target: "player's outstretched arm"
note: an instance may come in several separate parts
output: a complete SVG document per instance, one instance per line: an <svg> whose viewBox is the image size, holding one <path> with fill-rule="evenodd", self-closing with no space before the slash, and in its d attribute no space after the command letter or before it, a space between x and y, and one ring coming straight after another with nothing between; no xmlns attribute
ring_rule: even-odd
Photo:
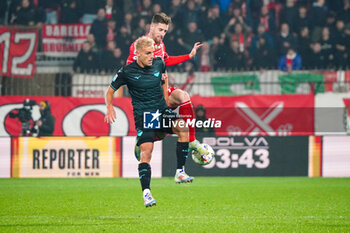
<svg viewBox="0 0 350 233"><path fill-rule="evenodd" d="M177 56L166 56L168 57L164 58L164 63L165 61L166 66L171 66L179 64L191 59L196 56L197 50L202 47L203 44L199 43L201 42L196 42L198 43L195 43L190 53L190 54L183 55Z"/></svg>
<svg viewBox="0 0 350 233"><path fill-rule="evenodd" d="M193 47L189 55L191 59L196 56L197 50L203 46L204 45L200 43L202 42L196 42Z"/></svg>
<svg viewBox="0 0 350 233"><path fill-rule="evenodd" d="M116 119L116 113L113 107L113 105L112 103L115 90L109 86L106 93L105 97L105 101L107 109L107 112L105 116L104 121L105 122L109 124L110 123L114 123Z"/></svg>

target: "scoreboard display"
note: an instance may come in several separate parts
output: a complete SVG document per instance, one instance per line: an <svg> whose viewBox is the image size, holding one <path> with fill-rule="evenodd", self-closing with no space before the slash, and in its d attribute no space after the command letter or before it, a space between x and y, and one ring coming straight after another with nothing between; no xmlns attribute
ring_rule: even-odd
<svg viewBox="0 0 350 233"><path fill-rule="evenodd" d="M188 158L186 164L186 172L193 176L308 176L308 136L266 137L261 136L255 137L239 137L202 137L201 142L210 145L213 149L215 153L215 157L209 165L201 166L193 162L192 158ZM164 139L163 150L163 176L173 176L174 171L176 164L176 155L175 150L177 137L168 137Z"/></svg>

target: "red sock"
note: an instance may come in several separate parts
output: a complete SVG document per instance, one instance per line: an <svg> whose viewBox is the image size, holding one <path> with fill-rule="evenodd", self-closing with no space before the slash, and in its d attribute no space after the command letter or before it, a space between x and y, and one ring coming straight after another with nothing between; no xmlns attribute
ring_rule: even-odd
<svg viewBox="0 0 350 233"><path fill-rule="evenodd" d="M182 117L186 123L189 118L192 121L194 118L195 120L195 116L192 104L190 100L181 104L179 110L180 117ZM191 142L195 140L195 127L189 125L189 142Z"/></svg>

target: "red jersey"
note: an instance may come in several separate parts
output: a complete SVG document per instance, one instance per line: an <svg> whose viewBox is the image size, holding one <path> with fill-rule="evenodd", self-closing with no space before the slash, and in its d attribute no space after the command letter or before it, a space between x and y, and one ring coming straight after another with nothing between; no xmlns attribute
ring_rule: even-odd
<svg viewBox="0 0 350 233"><path fill-rule="evenodd" d="M166 65L166 66L170 66L174 65L179 64L190 59L189 55L175 56L170 56L166 53L166 49L164 44L163 41L158 44L155 43L154 46L155 50L154 53L154 57L161 57L164 61ZM127 61L127 65L131 63L132 62L136 61L137 56L136 55L136 54L135 42L133 42L129 49L129 55Z"/></svg>

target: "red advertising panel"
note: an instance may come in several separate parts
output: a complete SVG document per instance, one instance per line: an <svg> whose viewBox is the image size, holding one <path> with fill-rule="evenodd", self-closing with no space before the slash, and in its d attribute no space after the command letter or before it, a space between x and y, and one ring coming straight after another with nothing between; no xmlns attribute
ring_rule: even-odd
<svg viewBox="0 0 350 233"><path fill-rule="evenodd" d="M105 102L103 98L85 98L63 97L19 96L5 96L0 99L0 136L18 136L26 124L21 124L28 119L22 116L18 114L20 109L21 113L29 112L34 121L40 118L39 106L34 105L31 111L29 106L24 106L23 102L27 99L34 100L37 104L46 99L50 105L52 114L55 118L55 123L54 136L115 136L136 135L132 107L130 98L115 98L113 103L116 111L117 119L116 123L110 124L104 123L104 116L106 112ZM29 120L30 124L26 127L33 128L33 121ZM16 118L10 118L11 115Z"/></svg>
<svg viewBox="0 0 350 233"><path fill-rule="evenodd" d="M221 127L214 127L216 134L225 136L229 135L242 136L260 136L293 135L314 135L314 97L311 95L260 95L258 96L220 97L202 97L196 96L191 98L195 107L201 104L206 108L206 117L211 119L214 123L221 120Z"/></svg>
<svg viewBox="0 0 350 233"><path fill-rule="evenodd" d="M86 40L86 37L90 30L90 24L47 24L43 26L42 32L43 34L43 52L48 56L56 56L58 57L63 56L67 57L68 56L75 57L78 53L82 46L84 41Z"/></svg>
<svg viewBox="0 0 350 233"><path fill-rule="evenodd" d="M200 97L196 96L192 97L192 101L195 107L201 104L207 108L206 115L211 120L208 125L214 127L217 135L230 136L257 136L314 135L314 97L311 95L274 95L268 96L262 95L260 96L222 97ZM131 102L131 98L115 98L113 103L117 114L117 121L111 125L104 123L104 116L106 112L105 102L103 98L47 97L34 97L4 96L0 100L0 136L19 135L23 127L18 116L17 118L11 118L9 113L15 109L21 109L25 108L23 102L27 99L35 100L38 103L43 100L49 101L55 121L55 127L54 136L103 136L107 135L114 136L136 135ZM37 104L30 112L33 119L35 120L39 119L40 115ZM221 122L219 126L215 123ZM202 125L206 126L206 122Z"/></svg>
<svg viewBox="0 0 350 233"><path fill-rule="evenodd" d="M12 29L5 27L0 27L0 73L4 76L26 78L32 78L35 73L35 62L37 46L38 38L38 30L28 30Z"/></svg>

